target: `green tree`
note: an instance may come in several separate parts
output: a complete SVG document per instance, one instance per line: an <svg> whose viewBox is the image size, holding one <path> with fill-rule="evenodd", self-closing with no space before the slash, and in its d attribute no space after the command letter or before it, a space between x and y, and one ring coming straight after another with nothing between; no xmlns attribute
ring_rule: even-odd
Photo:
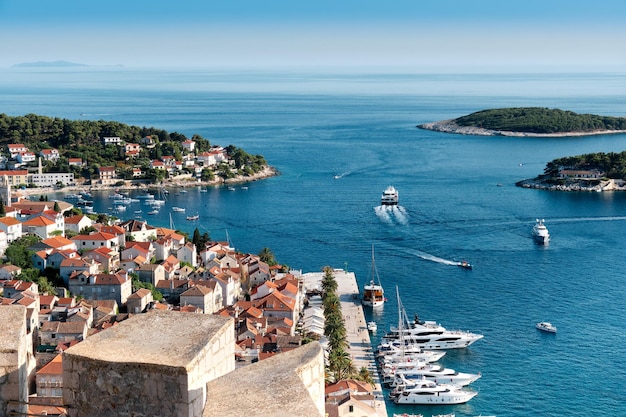
<svg viewBox="0 0 626 417"><path fill-rule="evenodd" d="M270 248L266 247L264 247L259 253L258 255L261 261L266 263L271 266L276 265L277 263L274 255Z"/></svg>
<svg viewBox="0 0 626 417"><path fill-rule="evenodd" d="M4 217L6 214L5 207L4 203L2 199L0 199L0 217Z"/></svg>

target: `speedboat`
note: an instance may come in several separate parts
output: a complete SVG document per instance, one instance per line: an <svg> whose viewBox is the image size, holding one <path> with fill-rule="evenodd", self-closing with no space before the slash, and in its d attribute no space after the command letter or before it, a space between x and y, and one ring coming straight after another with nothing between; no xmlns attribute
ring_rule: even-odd
<svg viewBox="0 0 626 417"><path fill-rule="evenodd" d="M388 186L384 191L381 198L381 205L385 206L386 205L392 206L398 204L398 191L392 186Z"/></svg>
<svg viewBox="0 0 626 417"><path fill-rule="evenodd" d="M460 262L459 261L458 266L459 266L466 269L472 269L472 265L468 262L464 260Z"/></svg>
<svg viewBox="0 0 626 417"><path fill-rule="evenodd" d="M370 321L368 322L367 323L367 327L368 331L372 332L376 332L377 330L377 323L374 321Z"/></svg>
<svg viewBox="0 0 626 417"><path fill-rule="evenodd" d="M406 385L400 385L390 393L390 396L396 404L421 404L425 405L448 404L461 404L471 400L478 392L466 390L452 385L442 384L438 384L432 381L425 379L420 380L411 382L407 381Z"/></svg>
<svg viewBox="0 0 626 417"><path fill-rule="evenodd" d="M550 333L555 333L557 332L557 328L549 322L540 322L536 324L536 328L539 330Z"/></svg>
<svg viewBox="0 0 626 417"><path fill-rule="evenodd" d="M545 245L549 243L550 237L548 230L544 224L544 219L538 220L537 218L536 223L533 227L532 231L532 235L535 241L539 244Z"/></svg>

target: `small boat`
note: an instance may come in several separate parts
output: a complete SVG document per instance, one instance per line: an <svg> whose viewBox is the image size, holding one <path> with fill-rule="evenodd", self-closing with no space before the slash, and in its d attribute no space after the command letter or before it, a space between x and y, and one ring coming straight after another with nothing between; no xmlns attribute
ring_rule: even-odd
<svg viewBox="0 0 626 417"><path fill-rule="evenodd" d="M235 191L235 188L233 187L228 187L228 190L231 191Z"/></svg>
<svg viewBox="0 0 626 417"><path fill-rule="evenodd" d="M177 212L185 212L186 209L185 208L177 207L172 207L172 211Z"/></svg>
<svg viewBox="0 0 626 417"><path fill-rule="evenodd" d="M449 413L451 414L445 414L433 415L433 417L455 417L455 414L453 413Z"/></svg>
<svg viewBox="0 0 626 417"><path fill-rule="evenodd" d="M371 307L379 307L383 306L386 300L384 296L384 290L380 282L380 278L377 271L374 260L374 248L372 244L372 262L371 267L372 269L370 278L370 282L364 286L364 291L362 301L363 305Z"/></svg>
<svg viewBox="0 0 626 417"><path fill-rule="evenodd" d="M136 210L135 209L134 214L142 214L142 210Z"/></svg>
<svg viewBox="0 0 626 417"><path fill-rule="evenodd" d="M370 321L368 322L367 323L367 327L368 331L372 332L376 332L377 330L377 323L374 321Z"/></svg>
<svg viewBox="0 0 626 417"><path fill-rule="evenodd" d="M536 328L541 331L551 333L555 333L557 332L557 328L549 322L540 322L536 324Z"/></svg>
<svg viewBox="0 0 626 417"><path fill-rule="evenodd" d="M381 205L386 206L393 206L398 205L398 196L399 198L398 191L392 186L388 186L384 191L381 198Z"/></svg>
<svg viewBox="0 0 626 417"><path fill-rule="evenodd" d="M423 415L421 414L417 414L399 413L395 413L394 412L393 417L423 417Z"/></svg>
<svg viewBox="0 0 626 417"><path fill-rule="evenodd" d="M459 261L458 266L459 266L466 269L472 269L472 265L468 262L464 260L460 262Z"/></svg>
<svg viewBox="0 0 626 417"><path fill-rule="evenodd" d="M243 190L248 190L248 187L247 186L246 186L239 187Z"/></svg>
<svg viewBox="0 0 626 417"><path fill-rule="evenodd" d="M545 245L549 244L550 236L548 230L544 224L544 220L536 219L536 223L533 227L532 231L532 235L534 239L538 244Z"/></svg>
<svg viewBox="0 0 626 417"><path fill-rule="evenodd" d="M151 215L155 215L159 213L159 210L153 210L151 211L150 211L146 214Z"/></svg>
<svg viewBox="0 0 626 417"><path fill-rule="evenodd" d="M195 215L191 216L187 216L186 219L187 220L192 221L197 220L199 219L199 215Z"/></svg>

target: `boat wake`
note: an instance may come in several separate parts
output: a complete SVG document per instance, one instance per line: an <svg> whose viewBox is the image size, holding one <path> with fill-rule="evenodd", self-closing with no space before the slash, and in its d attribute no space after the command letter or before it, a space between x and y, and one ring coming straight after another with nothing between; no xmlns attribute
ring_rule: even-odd
<svg viewBox="0 0 626 417"><path fill-rule="evenodd" d="M444 259L428 253L417 250L408 250L408 252L422 259L442 264L454 266L461 266L461 262Z"/></svg>
<svg viewBox="0 0 626 417"><path fill-rule="evenodd" d="M377 217L387 224L393 224L408 225L409 221L407 210L401 206L382 205L374 208Z"/></svg>
<svg viewBox="0 0 626 417"><path fill-rule="evenodd" d="M349 170L348 172L340 173L342 174L337 174L332 177L335 179L340 179L351 174L351 173Z"/></svg>

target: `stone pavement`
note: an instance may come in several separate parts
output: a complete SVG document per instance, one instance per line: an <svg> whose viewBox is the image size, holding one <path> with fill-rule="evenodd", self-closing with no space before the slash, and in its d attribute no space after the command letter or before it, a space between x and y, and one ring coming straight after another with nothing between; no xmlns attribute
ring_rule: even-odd
<svg viewBox="0 0 626 417"><path fill-rule="evenodd" d="M373 377L375 384L374 394L376 398L375 403L377 414L382 417L388 417L379 375L376 365L374 351L372 347L361 300L361 296L356 279L355 274L347 271L336 269L333 272L338 285L337 290L337 294L340 300L347 335L346 338L349 345L354 367L359 370L363 367L367 368Z"/></svg>

